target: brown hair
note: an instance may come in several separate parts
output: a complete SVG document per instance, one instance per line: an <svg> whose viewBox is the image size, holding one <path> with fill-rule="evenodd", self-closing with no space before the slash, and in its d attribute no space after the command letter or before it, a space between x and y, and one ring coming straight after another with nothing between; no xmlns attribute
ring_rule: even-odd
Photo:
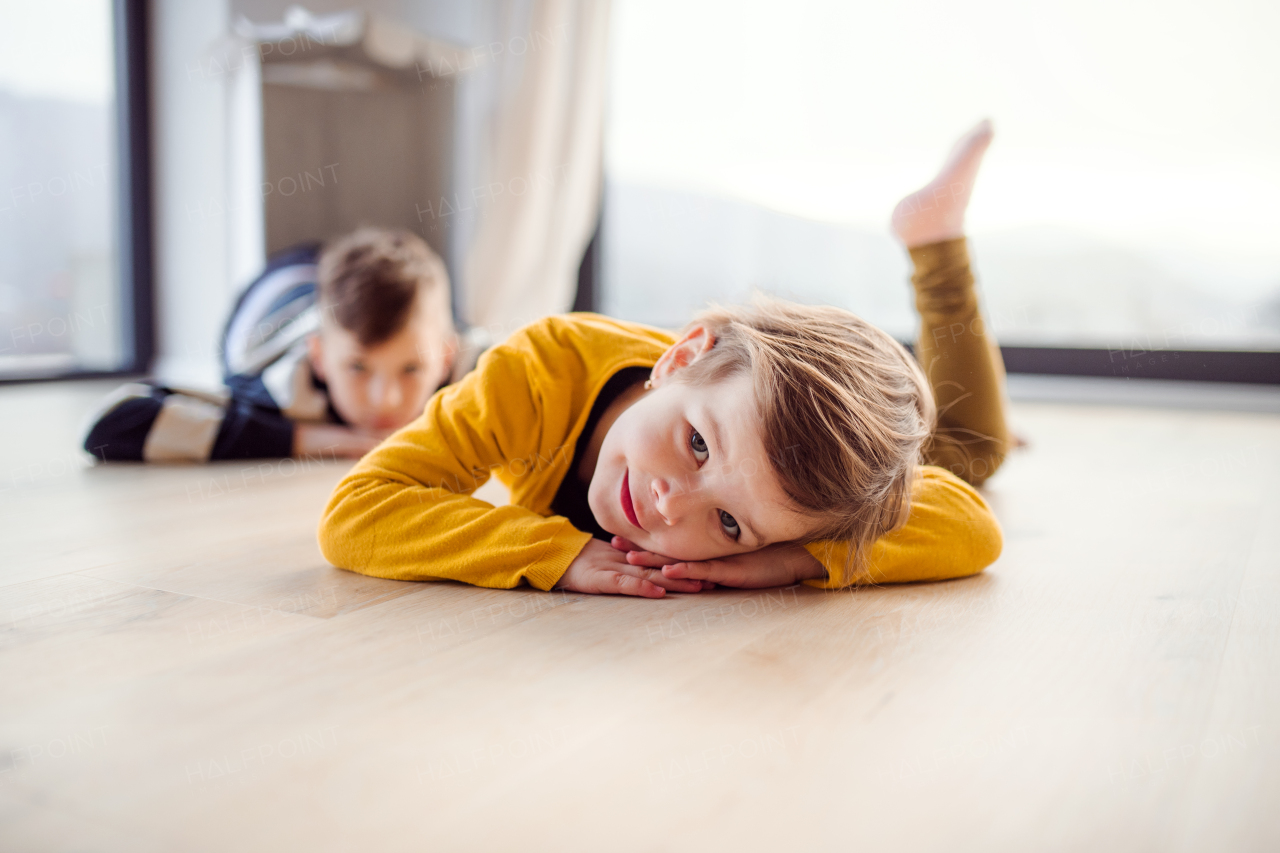
<svg viewBox="0 0 1280 853"><path fill-rule="evenodd" d="M432 305L452 329L448 275L440 258L421 238L409 231L364 227L326 244L319 258L317 275L321 310L332 315L341 327L354 334L362 346L374 346L387 340L404 328L418 299L431 299Z"/></svg>
<svg viewBox="0 0 1280 853"><path fill-rule="evenodd" d="M748 306L712 307L695 319L715 337L714 347L675 375L695 385L749 372L761 425L761 438L783 490L799 510L817 523L805 540L837 539L851 542L854 548L843 578L832 578L845 584L866 568L866 553L877 538L905 523L909 513L914 472L937 415L934 400L923 371L905 348L886 333L848 311L832 307L801 305L759 296Z"/></svg>

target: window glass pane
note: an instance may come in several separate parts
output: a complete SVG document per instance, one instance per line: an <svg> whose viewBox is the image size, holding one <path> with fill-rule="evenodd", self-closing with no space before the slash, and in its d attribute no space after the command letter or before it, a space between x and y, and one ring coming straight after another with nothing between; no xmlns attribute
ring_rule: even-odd
<svg viewBox="0 0 1280 853"><path fill-rule="evenodd" d="M1219 3L982 0L961 4L938 0L885 3L800 0L784 4L751 0L619 0L615 12L608 144L603 309L661 325L681 323L706 299L742 299L752 288L849 307L906 339L913 335L905 254L888 236L887 218L896 199L923 184L942 162L953 139L983 116L994 118L997 135L977 183L968 222L989 316L1003 343L1028 345L1280 349L1280 50L1280 3L1229 0Z"/></svg>
<svg viewBox="0 0 1280 853"><path fill-rule="evenodd" d="M0 376L53 374L76 370L111 370L122 365L124 348L117 252L116 173L112 9L109 0L42 0L24 3L6 2L0 37Z"/></svg>

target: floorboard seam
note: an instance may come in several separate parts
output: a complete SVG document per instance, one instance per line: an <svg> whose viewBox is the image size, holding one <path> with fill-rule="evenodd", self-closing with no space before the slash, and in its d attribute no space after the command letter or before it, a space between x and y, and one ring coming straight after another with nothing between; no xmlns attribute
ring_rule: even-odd
<svg viewBox="0 0 1280 853"><path fill-rule="evenodd" d="M71 572L72 575L89 579L107 581L140 589L159 591L194 599L260 610L265 609L285 615L312 618L324 622L333 617L320 617L294 611L282 611L271 608L265 608L261 605L255 605L232 601L186 592L111 578L106 578L90 575L84 575L78 572Z"/></svg>

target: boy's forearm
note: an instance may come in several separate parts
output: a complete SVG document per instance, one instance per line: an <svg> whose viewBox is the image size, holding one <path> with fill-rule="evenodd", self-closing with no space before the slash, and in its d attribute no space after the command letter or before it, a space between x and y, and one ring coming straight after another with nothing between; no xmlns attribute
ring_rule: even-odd
<svg viewBox="0 0 1280 853"><path fill-rule="evenodd" d="M360 458L374 448L382 440L381 436L359 432L350 428L331 423L311 423L299 422L294 425L293 448L292 455L296 457L341 458Z"/></svg>

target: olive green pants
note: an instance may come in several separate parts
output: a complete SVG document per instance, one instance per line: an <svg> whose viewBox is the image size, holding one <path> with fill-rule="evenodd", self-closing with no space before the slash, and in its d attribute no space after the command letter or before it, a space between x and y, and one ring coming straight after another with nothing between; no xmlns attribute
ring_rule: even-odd
<svg viewBox="0 0 1280 853"><path fill-rule="evenodd" d="M912 278L922 325L915 354L931 385L938 409L938 423L925 449L925 463L945 468L975 486L989 478L1000 466L1009 447L1010 438L1006 422L1004 368L999 349L981 315L964 237L909 249L915 269Z"/></svg>

